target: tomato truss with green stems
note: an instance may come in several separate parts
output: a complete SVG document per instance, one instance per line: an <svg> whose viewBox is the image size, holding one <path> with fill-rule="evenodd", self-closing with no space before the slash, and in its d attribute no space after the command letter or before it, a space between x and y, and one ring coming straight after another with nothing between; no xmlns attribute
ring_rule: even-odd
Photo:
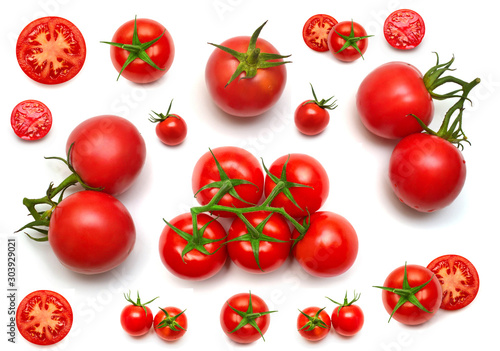
<svg viewBox="0 0 500 351"><path fill-rule="evenodd" d="M313 100L309 100L303 103L302 105L313 103L317 105L321 108L329 110L332 110L338 107L336 103L337 103L337 100L332 101L334 102L328 103L335 97L333 96L329 97L331 98L318 100L313 87L311 83L310 84L311 88L314 99Z"/></svg>
<svg viewBox="0 0 500 351"><path fill-rule="evenodd" d="M125 299L134 306L141 307L147 315L146 305L147 305L159 298L159 296L158 296L151 300L147 302L143 303L141 302L139 294L139 291L137 291L137 300L135 301L131 299L131 293L129 290L128 294L124 294Z"/></svg>
<svg viewBox="0 0 500 351"><path fill-rule="evenodd" d="M171 106L172 108L173 98L170 103L167 111L166 114L160 113L158 113L154 111L151 112L157 116L155 117L150 114L149 122L156 123L164 121L168 118L172 117L175 118L180 119L178 115L174 114L170 114Z"/></svg>
<svg viewBox="0 0 500 351"><path fill-rule="evenodd" d="M340 315L340 312L343 307L345 307L350 306L356 302L360 299L361 294L356 294L356 292L354 292L354 298L350 301L348 301L347 296L347 290L346 292L343 303L340 303L328 297L326 297L327 299L336 304L339 306L337 310L337 315Z"/></svg>

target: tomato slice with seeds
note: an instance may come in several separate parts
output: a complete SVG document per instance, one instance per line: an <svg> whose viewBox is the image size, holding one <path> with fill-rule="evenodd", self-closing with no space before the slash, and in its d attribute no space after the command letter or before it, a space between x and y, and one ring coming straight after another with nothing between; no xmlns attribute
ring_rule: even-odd
<svg viewBox="0 0 500 351"><path fill-rule="evenodd" d="M303 28L303 38L307 46L315 51L324 52L329 50L327 41L330 30L339 22L331 16L324 14L318 14L309 18L306 22Z"/></svg>
<svg viewBox="0 0 500 351"><path fill-rule="evenodd" d="M51 112L46 105L39 101L35 100L25 100L16 105L11 114L11 125L16 135L24 140L37 140L42 138L50 131L52 124L52 116Z"/></svg>
<svg viewBox="0 0 500 351"><path fill-rule="evenodd" d="M447 310L456 310L467 306L474 300L478 292L479 286L479 278L477 270L471 262L462 256L456 255L443 255L434 260L426 267L434 273L442 285L443 299L440 308Z"/></svg>
<svg viewBox="0 0 500 351"><path fill-rule="evenodd" d="M71 328L73 320L73 314L71 306L63 296L55 292L47 290L38 290L27 295L20 303L17 309L16 318L17 327L21 335L29 342L39 345L52 345L62 340L69 332Z"/></svg>
<svg viewBox="0 0 500 351"><path fill-rule="evenodd" d="M385 21L383 29L385 38L392 47L403 50L413 49L420 44L425 34L425 24L421 16L415 11L407 9L401 9L395 11L389 15Z"/></svg>
<svg viewBox="0 0 500 351"><path fill-rule="evenodd" d="M16 47L16 52L17 60L21 68L28 77L40 83L47 84L57 84L65 82L73 78L81 69L84 63L86 55L86 45L82 34L74 24L64 18L51 16L40 18L32 22L25 27L19 36Z"/></svg>

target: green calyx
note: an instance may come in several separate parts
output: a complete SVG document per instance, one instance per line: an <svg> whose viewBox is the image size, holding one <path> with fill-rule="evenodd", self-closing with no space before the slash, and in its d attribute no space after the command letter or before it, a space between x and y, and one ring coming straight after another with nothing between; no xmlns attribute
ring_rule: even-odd
<svg viewBox="0 0 500 351"><path fill-rule="evenodd" d="M136 59L139 59L145 62L154 68L158 70L164 70L156 65L145 51L155 43L164 35L165 30L161 35L154 39L148 42L141 43L138 37L137 24L137 16L135 16L134 23L134 29L133 33L132 44L128 44L118 43L113 42L101 41L101 43L108 44L125 50L129 52L129 56L128 56L119 73L117 80L119 79L122 73L128 65Z"/></svg>
<svg viewBox="0 0 500 351"><path fill-rule="evenodd" d="M165 315L164 319L157 325L156 324L155 329L165 328L169 328L174 331L185 330L176 320L186 311L186 309L174 316L170 316L168 312L165 309L161 308L160 309Z"/></svg>
<svg viewBox="0 0 500 351"><path fill-rule="evenodd" d="M347 290L346 292L343 303L340 303L328 297L326 297L327 299L336 304L339 306L337 310L337 316L339 315L342 308L345 307L350 306L359 300L361 294L356 294L356 292L354 292L354 298L350 301L348 301L347 296Z"/></svg>
<svg viewBox="0 0 500 351"><path fill-rule="evenodd" d="M173 98L170 103L167 111L166 114L158 113L157 113L154 111L151 112L155 115L157 116L155 117L150 114L149 122L156 123L164 121L168 118L170 117L179 119L179 117L178 116L174 114L170 114L171 106L172 108Z"/></svg>
<svg viewBox="0 0 500 351"><path fill-rule="evenodd" d="M406 262L405 264L402 288L394 288L379 286L373 286L377 288L394 293L400 296L400 297L389 318L388 323L391 320L395 312L403 305L407 302L409 302L417 307L423 311L427 313L432 313L435 311L428 311L420 302L415 295L419 291L432 281L433 276L426 282L418 286L414 287L410 287L407 276Z"/></svg>
<svg viewBox="0 0 500 351"><path fill-rule="evenodd" d="M131 293L129 290L128 294L124 294L125 299L134 306L137 306L143 308L144 311L147 316L147 310L145 306L150 303L160 297L155 297L155 298L145 303L141 303L141 302L138 290L137 293L137 300L135 301L134 302L131 298Z"/></svg>
<svg viewBox="0 0 500 351"><path fill-rule="evenodd" d="M298 311L308 319L308 322L298 330L312 331L317 327L325 329L328 329L328 325L322 320L319 317L319 315L326 307L320 309L316 312L314 316L311 316L305 313L301 310Z"/></svg>
<svg viewBox="0 0 500 351"><path fill-rule="evenodd" d="M240 52L224 46L212 43L207 43L228 53L234 57L240 62L237 68L229 80L226 85L227 86L243 72L245 72L245 76L240 79L250 79L256 76L258 69L264 69L289 63L292 61L270 61L273 60L281 60L292 55L283 55L268 53L262 53L259 48L256 47L256 43L262 29L267 22L266 21L255 31L251 37L248 48L246 52Z"/></svg>
<svg viewBox="0 0 500 351"><path fill-rule="evenodd" d="M335 97L333 96L327 99L324 99L318 100L313 87L311 83L310 82L312 92L314 99L315 100L309 100L303 103L303 105L313 103L317 105L321 108L331 110L335 109L337 107L336 100L330 103L329 102Z"/></svg>
<svg viewBox="0 0 500 351"><path fill-rule="evenodd" d="M360 55L363 59L365 59L364 58L357 44L360 40L368 38L373 36L374 35L369 35L365 36L355 37L354 28L354 23L352 19L351 21L351 31L349 35L347 35L349 36L343 35L335 31L335 33L345 40L345 42L341 49L336 52L336 53L340 53L341 52L349 47L353 47Z"/></svg>
<svg viewBox="0 0 500 351"><path fill-rule="evenodd" d="M228 306L237 314L242 318L239 324L231 331L228 333L233 333L240 329L248 324L255 328L259 333L264 341L265 341L264 337L260 329L255 320L260 317L268 314L278 312L276 311L268 311L256 313L253 312L253 308L251 292L249 292L249 299L247 311L240 311L233 307L227 302Z"/></svg>

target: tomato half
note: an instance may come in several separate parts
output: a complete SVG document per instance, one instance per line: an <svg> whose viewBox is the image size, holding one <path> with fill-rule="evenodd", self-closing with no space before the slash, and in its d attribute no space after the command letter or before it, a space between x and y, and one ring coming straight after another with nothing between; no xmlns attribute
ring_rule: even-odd
<svg viewBox="0 0 500 351"><path fill-rule="evenodd" d="M155 315L154 322L154 329L157 336L166 341L174 341L179 339L186 333L188 326L187 316L183 311L176 307L169 306L162 309Z"/></svg>
<svg viewBox="0 0 500 351"><path fill-rule="evenodd" d="M316 14L309 18L304 25L302 33L303 39L307 46L312 49L319 52L323 52L328 51L328 41L327 41L330 30L339 22L331 16L324 14Z"/></svg>
<svg viewBox="0 0 500 351"><path fill-rule="evenodd" d="M19 35L16 46L16 54L18 63L25 74L32 79L40 83L47 84L57 84L65 82L73 78L81 69L85 61L86 55L86 45L82 34L74 24L64 18L51 16L40 18L28 24Z"/></svg>
<svg viewBox="0 0 500 351"><path fill-rule="evenodd" d="M368 36L366 30L359 23L352 21L343 21L338 23L331 29L327 40L329 49L335 58L344 62L351 62L356 60L363 56L368 47ZM344 48L347 41L351 44ZM346 36L351 39L346 40Z"/></svg>
<svg viewBox="0 0 500 351"><path fill-rule="evenodd" d="M422 128L411 114L415 115L427 125L432 121L434 110L433 100L424 83L422 75L418 69L408 63L400 62L390 62L380 66L367 75L358 88L356 99L356 106L363 125L371 132L381 137L391 139L399 139L411 134L421 132Z"/></svg>
<svg viewBox="0 0 500 351"><path fill-rule="evenodd" d="M134 246L136 235L134 223L130 214L123 204L109 194L88 190L77 192L67 197L57 205L51 216L48 237L50 245L60 262L69 269L76 272L86 274L94 274L106 272L118 266L127 258Z"/></svg>
<svg viewBox="0 0 500 351"><path fill-rule="evenodd" d="M39 101L35 100L25 100L16 105L11 114L11 125L16 135L24 140L38 140L44 137L50 131L52 124L52 116L51 112L46 105Z"/></svg>
<svg viewBox="0 0 500 351"><path fill-rule="evenodd" d="M412 49L420 44L425 34L425 24L421 16L415 11L407 9L401 9L395 11L388 16L384 23L383 29L385 38L390 45L395 48L405 50Z"/></svg>
<svg viewBox="0 0 500 351"><path fill-rule="evenodd" d="M72 309L68 301L61 294L48 290L39 290L31 293L24 297L17 307L16 318L17 327L21 335L28 341L34 344L41 345L52 345L64 339L71 329L73 321L73 314Z"/></svg>
<svg viewBox="0 0 500 351"><path fill-rule="evenodd" d="M479 276L477 270L471 262L462 256L456 255L443 255L433 260L427 267L430 270L435 274L442 286L443 297L440 308L447 310L456 310L467 306L476 298L479 288Z"/></svg>
<svg viewBox="0 0 500 351"><path fill-rule="evenodd" d="M329 334L331 327L331 321L329 316L327 312L323 309L316 307L308 307L303 310L299 313L297 320L297 329L300 335L307 340L312 341L318 341L323 339Z"/></svg>

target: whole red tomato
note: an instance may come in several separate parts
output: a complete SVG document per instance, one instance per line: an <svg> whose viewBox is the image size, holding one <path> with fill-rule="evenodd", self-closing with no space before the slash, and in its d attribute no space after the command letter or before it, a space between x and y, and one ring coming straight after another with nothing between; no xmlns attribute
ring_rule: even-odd
<svg viewBox="0 0 500 351"><path fill-rule="evenodd" d="M151 309L146 305L150 303L157 298L142 304L139 295L137 291L137 301L132 301L130 291L128 295L124 294L125 298L130 304L124 307L122 311L120 316L120 320L122 327L129 335L134 336L141 336L149 332L151 328L153 321L153 315Z"/></svg>
<svg viewBox="0 0 500 351"><path fill-rule="evenodd" d="M356 60L363 56L367 49L368 45L368 37L370 37L365 30L359 23L352 21L343 21L336 24L330 31L328 37L328 48L335 58L341 61L347 62L351 62Z"/></svg>
<svg viewBox="0 0 500 351"><path fill-rule="evenodd" d="M116 70L120 73L118 77L122 76L131 81L137 83L149 83L157 80L163 76L169 69L173 62L175 51L173 40L171 36L164 26L158 22L150 19L135 19L127 22L118 28L113 37L111 42L102 42L111 45L110 50L110 54L112 62Z"/></svg>
<svg viewBox="0 0 500 351"><path fill-rule="evenodd" d="M402 323L408 325L417 325L425 322L434 317L440 306L442 299L442 290L441 285L437 277L428 268L418 265L405 265L398 268L391 272L386 279L382 288L382 298L385 309L393 318ZM418 301L421 307L414 304L414 297ZM397 307L398 303L402 305Z"/></svg>
<svg viewBox="0 0 500 351"><path fill-rule="evenodd" d="M154 319L154 329L157 335L162 339L166 341L174 341L179 339L186 333L188 325L186 314L183 311L176 307L166 307L161 309L156 315Z"/></svg>
<svg viewBox="0 0 500 351"><path fill-rule="evenodd" d="M262 337L264 340L264 335L268 329L270 324L270 314L277 311L269 311L267 305L263 299L256 295L249 293L242 293L231 296L224 304L221 310L220 317L220 321L222 329L227 336L235 342L244 344L251 343Z"/></svg>
<svg viewBox="0 0 500 351"><path fill-rule="evenodd" d="M328 313L324 311L324 308L313 307L309 307L301 311L297 319L297 328L300 335L307 340L312 341L318 341L323 339L329 334L331 327L331 321Z"/></svg>
<svg viewBox="0 0 500 351"><path fill-rule="evenodd" d="M287 259L289 255L291 244L291 232L287 221L280 215L276 213L273 214L263 211L248 213L244 215L246 219L251 226L252 231L240 218L236 218L232 223L228 231L227 244L228 253L232 261L239 267L246 271L253 273L268 273L280 268Z"/></svg>
<svg viewBox="0 0 500 351"><path fill-rule="evenodd" d="M347 271L353 264L357 256L358 248L358 237L352 225L343 217L337 214L330 212L324 212L320 211L315 213L310 216L310 225L305 234L302 238L297 230L294 230L292 237L298 239L292 251L295 258L305 271L314 276L321 277L330 277L337 276Z"/></svg>
<svg viewBox="0 0 500 351"><path fill-rule="evenodd" d="M315 100L307 100L300 104L295 110L294 119L296 126L300 132L306 135L316 135L322 132L328 125L330 118L328 110L334 110L337 106L335 101L329 104L329 103L333 96L327 99L318 100L314 91L314 89L311 84L312 93Z"/></svg>
<svg viewBox="0 0 500 351"><path fill-rule="evenodd" d="M426 126L433 120L434 106L431 95L425 86L422 75L418 69L411 65L403 62L390 62L380 66L367 75L360 85L356 97L356 104L359 116L364 126L371 132L381 137L391 139L399 139L411 134L422 131L422 127L411 114L416 115Z"/></svg>
<svg viewBox="0 0 500 351"><path fill-rule="evenodd" d="M248 117L260 115L270 109L280 98L285 87L287 75L283 59L284 58L272 44L261 38L245 36L238 36L225 41L214 50L208 60L205 71L205 80L210 95L215 104L226 113L239 117ZM228 48L240 53L236 57L222 48ZM258 36L263 25L256 32ZM235 72L239 72L234 77Z"/></svg>
<svg viewBox="0 0 500 351"><path fill-rule="evenodd" d="M349 301L347 300L347 291L343 303L337 302L327 297L331 301L338 305L333 311L331 316L331 320L332 326L337 333L344 336L353 336L359 332L362 328L364 323L364 315L362 309L358 306L353 303L359 300L360 294L354 294L353 300Z"/></svg>
<svg viewBox="0 0 500 351"><path fill-rule="evenodd" d="M120 264L127 258L134 246L136 235L134 223L129 213L123 204L109 194L88 190L74 193L63 200L56 206L51 216L48 234L49 243L60 262L72 271L85 274L94 274L106 272L114 268Z"/></svg>
<svg viewBox="0 0 500 351"><path fill-rule="evenodd" d="M171 100L169 107L166 114L158 113L151 111L157 116L155 117L151 115L149 119L152 123L158 123L155 130L157 135L161 142L165 144L170 146L174 146L179 144L183 142L187 134L187 124L183 118L176 114L171 114L170 112L172 105L173 100Z"/></svg>
<svg viewBox="0 0 500 351"><path fill-rule="evenodd" d="M193 225L191 213L186 213L176 217L169 222L170 225L166 225L161 234L159 242L159 251L162 262L169 271L176 276L183 279L196 280L202 280L210 278L218 272L223 266L227 257L227 251L224 245L224 240L226 236L226 232L220 223L213 218L205 214L199 214L197 217L198 236L195 238L193 234ZM187 251L188 245L193 249ZM205 225L207 227L202 230ZM172 227L176 227L175 231Z"/></svg>
<svg viewBox="0 0 500 351"><path fill-rule="evenodd" d="M125 118L109 115L104 115L87 119L76 127L69 135L66 146L67 153L71 146L70 162L75 171L88 186L101 189L105 192L115 196L127 190L138 176L144 164L146 153L145 143L141 135L135 126Z"/></svg>
<svg viewBox="0 0 500 351"><path fill-rule="evenodd" d="M329 192L329 181L328 176L324 168L317 160L310 156L303 154L291 154L280 157L268 168L272 178L268 173L265 179L265 195L267 198L279 183L282 187L288 183L293 183L289 189L293 201L283 192L279 193L270 204L274 207L283 208L291 216L297 218L304 217L317 211L325 202ZM286 171L283 179L283 169L286 165Z"/></svg>
<svg viewBox="0 0 500 351"><path fill-rule="evenodd" d="M389 176L392 187L396 195L403 203L420 212L433 212L449 205L458 197L465 182L466 174L466 165L462 154L457 147L441 137L420 133L416 133L406 137L397 144L390 158L389 171Z"/></svg>
<svg viewBox="0 0 500 351"><path fill-rule="evenodd" d="M249 204L258 204L262 196L263 190L264 179L261 166L257 158L247 151L241 148L235 147L219 147L204 154L197 162L194 168L192 176L192 187L193 191L196 195L197 200L202 206L207 205L218 192L222 186L221 181L230 182L234 185L231 191L225 194L217 204L223 206L240 208L249 206ZM214 211L214 214L224 217L233 217L237 215L229 212ZM202 187L206 187L203 190L199 191ZM221 167L222 173L217 164Z"/></svg>

